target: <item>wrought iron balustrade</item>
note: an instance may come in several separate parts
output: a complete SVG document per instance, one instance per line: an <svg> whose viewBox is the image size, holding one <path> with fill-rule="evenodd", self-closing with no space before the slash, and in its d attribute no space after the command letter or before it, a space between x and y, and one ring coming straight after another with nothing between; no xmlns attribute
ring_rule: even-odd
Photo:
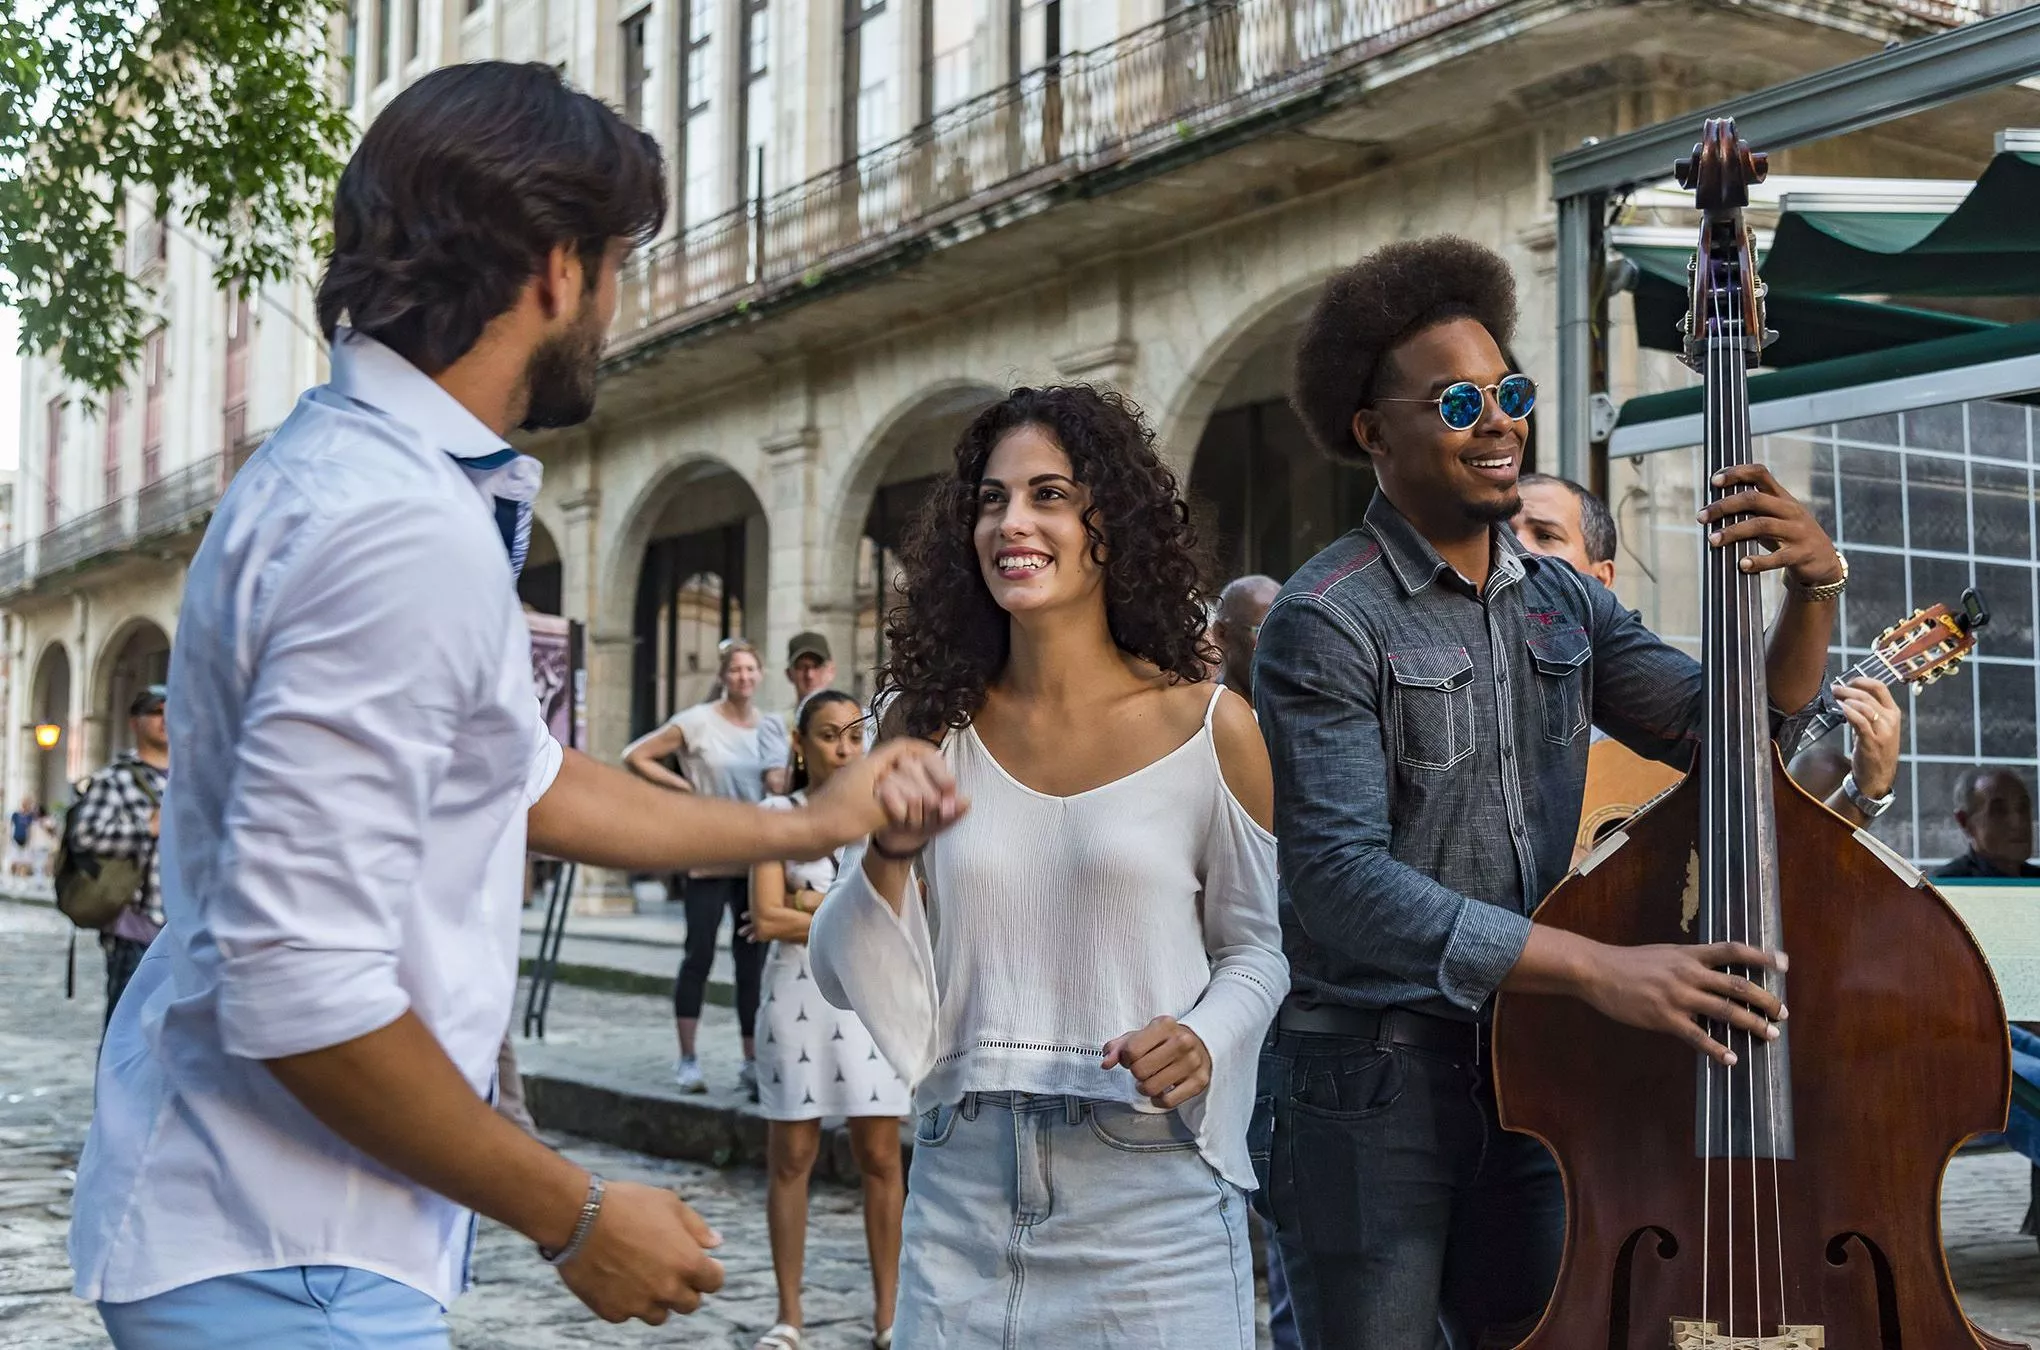
<svg viewBox="0 0 2040 1350"><path fill-rule="evenodd" d="M170 532L196 520L215 505L221 493L225 458L214 453L144 486L137 494L137 533L148 535Z"/></svg>
<svg viewBox="0 0 2040 1350"><path fill-rule="evenodd" d="M811 281L819 271L884 248L960 208L980 208L1052 181L1172 146L1309 85L1332 70L1497 8L1506 0L1223 0L1187 9L1100 48L1064 55L1017 80L939 113L911 133L811 179L702 223L640 254L627 278L612 339L625 343L641 329L754 292Z"/></svg>
<svg viewBox="0 0 2040 1350"><path fill-rule="evenodd" d="M38 574L53 573L118 547L127 540L123 502L115 501L76 517L43 534L38 547Z"/></svg>
<svg viewBox="0 0 2040 1350"><path fill-rule="evenodd" d="M12 547L0 553L0 594L10 594L24 587L29 579L27 560L28 545L24 544Z"/></svg>
<svg viewBox="0 0 2040 1350"><path fill-rule="evenodd" d="M641 253L625 276L612 343L626 346L644 331L815 283L823 273L893 247L906 238L1052 182L1164 150L1307 91L1348 66L1501 7L1507 0L1207 0L1099 48L1065 55L997 89L936 114L928 123L835 169L706 221ZM1922 22L1951 26L1986 16L2025 0L1891 0L1889 9Z"/></svg>

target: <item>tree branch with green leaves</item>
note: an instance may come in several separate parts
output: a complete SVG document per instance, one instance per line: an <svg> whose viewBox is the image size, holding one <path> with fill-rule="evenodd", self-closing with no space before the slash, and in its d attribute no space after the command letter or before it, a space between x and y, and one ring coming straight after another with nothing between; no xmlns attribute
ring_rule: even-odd
<svg viewBox="0 0 2040 1350"><path fill-rule="evenodd" d="M341 95L348 75L335 43L336 0L16 0L0 8L0 302L18 309L24 353L57 355L64 376L98 392L123 385L157 319L153 291L128 271L126 239L157 216L205 241L222 287L285 279L307 266L327 225L331 192L356 132Z"/></svg>

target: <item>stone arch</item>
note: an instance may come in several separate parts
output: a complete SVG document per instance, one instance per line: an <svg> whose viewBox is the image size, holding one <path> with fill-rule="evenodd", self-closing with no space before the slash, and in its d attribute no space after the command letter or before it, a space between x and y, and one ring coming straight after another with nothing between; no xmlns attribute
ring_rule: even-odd
<svg viewBox="0 0 2040 1350"><path fill-rule="evenodd" d="M115 625L101 645L92 673L92 714L99 724L104 745L92 749L106 759L133 745L127 710L136 694L149 685L167 682L171 649L171 637L153 618L136 614Z"/></svg>
<svg viewBox="0 0 2040 1350"><path fill-rule="evenodd" d="M836 506L826 523L821 575L826 589L813 608L836 618L837 637L845 646L838 662L840 678L852 692L867 698L882 651L881 630L889 587L888 549L896 548L902 518L917 505L918 481L949 470L954 442L974 415L1006 393L1006 387L987 380L958 377L924 385L889 410L865 436L827 498Z"/></svg>
<svg viewBox="0 0 2040 1350"><path fill-rule="evenodd" d="M556 531L550 527L542 514L534 511L529 547L523 570L518 576L517 589L521 601L542 613L556 615L564 613L564 565Z"/></svg>
<svg viewBox="0 0 2040 1350"><path fill-rule="evenodd" d="M1268 360L1270 352L1280 347L1279 363L1286 383L1289 343L1323 284L1334 273L1332 268L1320 268L1249 300L1216 332L1177 386L1162 399L1155 425L1160 443L1178 472L1188 472L1207 424L1229 391L1237 388L1242 377L1258 378L1248 363Z"/></svg>
<svg viewBox="0 0 2040 1350"><path fill-rule="evenodd" d="M692 453L677 457L643 483L615 518L621 522L601 554L598 626L604 631L628 631L631 623L638 572L644 550L667 515L689 488L720 480L726 475L741 486L753 508L762 516L764 497L751 477L730 461L710 454Z"/></svg>
<svg viewBox="0 0 2040 1350"><path fill-rule="evenodd" d="M68 647L61 639L48 642L36 660L30 690L27 727L22 733L31 770L21 776L25 786L44 806L53 808L69 799L71 743L77 732L71 717L73 665ZM59 743L46 750L35 743L34 727L46 723L60 727Z"/></svg>
<svg viewBox="0 0 2040 1350"><path fill-rule="evenodd" d="M1248 572L1269 573L1281 581L1320 549L1356 524L1374 487L1370 472L1333 463L1314 448L1287 402L1294 346L1329 270L1292 278L1241 308L1214 338L1166 403L1164 445L1178 471L1198 525L1213 554L1212 586Z"/></svg>
<svg viewBox="0 0 2040 1350"><path fill-rule="evenodd" d="M853 557L879 489L911 453L914 466L937 472L946 467L954 440L975 413L1006 394L1006 387L989 380L955 376L925 385L895 405L874 424L844 468L832 497L840 505L829 526L827 559L832 563Z"/></svg>
<svg viewBox="0 0 2040 1350"><path fill-rule="evenodd" d="M625 684L610 683L609 694L622 700L611 718L627 714L630 734L639 734L676 709L706 696L713 683L714 643L722 634L747 636L763 648L768 630L770 527L763 500L748 477L724 460L698 454L671 465L645 485L627 509L608 556L601 602L606 632L631 635Z"/></svg>

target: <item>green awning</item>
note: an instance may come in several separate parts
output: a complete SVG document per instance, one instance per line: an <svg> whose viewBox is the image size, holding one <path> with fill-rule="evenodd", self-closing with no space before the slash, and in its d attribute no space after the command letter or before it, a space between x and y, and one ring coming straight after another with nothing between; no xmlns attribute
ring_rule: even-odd
<svg viewBox="0 0 2040 1350"><path fill-rule="evenodd" d="M1773 371L1750 378L1751 430L1755 434L1978 398L2040 403L2040 322L2011 325ZM1623 403L1610 449L1618 456L1699 443L1704 391L1697 386L1633 398Z"/></svg>
<svg viewBox="0 0 2040 1350"><path fill-rule="evenodd" d="M2000 326L1990 321L1920 309L1824 295L1786 295L1773 286L1767 301L1768 322L1780 335L1764 352L1765 367L1784 368L1863 354L1909 344L1995 329ZM1686 267L1692 250L1653 246L1621 246L1621 253L1635 262L1640 273L1633 297L1639 344L1651 349L1680 352L1682 339L1677 327L1688 306ZM1768 277L1769 264L1760 260L1760 271Z"/></svg>
<svg viewBox="0 0 2040 1350"><path fill-rule="evenodd" d="M2010 151L1996 154L1967 197L1952 212L1788 211L1781 218L1762 269L1774 305L1787 293L1798 295L1842 295L1995 296L2040 294L2040 155Z"/></svg>

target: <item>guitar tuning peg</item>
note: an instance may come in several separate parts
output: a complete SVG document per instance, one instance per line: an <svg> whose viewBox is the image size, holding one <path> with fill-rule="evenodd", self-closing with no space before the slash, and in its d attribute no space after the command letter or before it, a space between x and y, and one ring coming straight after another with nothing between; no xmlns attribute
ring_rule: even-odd
<svg viewBox="0 0 2040 1350"><path fill-rule="evenodd" d="M1676 325L1676 330L1683 336L1689 336L1691 332L1691 313L1689 312L1681 315Z"/></svg>
<svg viewBox="0 0 2040 1350"><path fill-rule="evenodd" d="M1774 344L1780 336L1778 330L1767 328L1762 329L1762 341L1761 345L1768 346Z"/></svg>

